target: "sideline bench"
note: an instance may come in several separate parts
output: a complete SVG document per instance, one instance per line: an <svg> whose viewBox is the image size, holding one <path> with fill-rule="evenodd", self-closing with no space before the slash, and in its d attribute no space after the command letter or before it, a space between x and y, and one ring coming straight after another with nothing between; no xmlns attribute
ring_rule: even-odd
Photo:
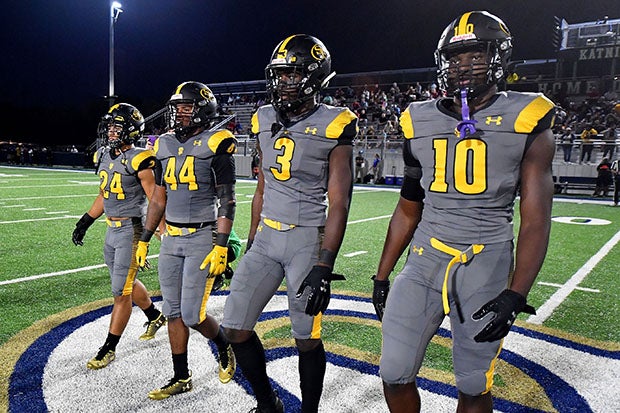
<svg viewBox="0 0 620 413"><path fill-rule="evenodd" d="M587 177L565 176L553 176L555 191L556 194L564 193L565 195L569 189L578 190L588 190L593 191L596 187L596 177Z"/></svg>

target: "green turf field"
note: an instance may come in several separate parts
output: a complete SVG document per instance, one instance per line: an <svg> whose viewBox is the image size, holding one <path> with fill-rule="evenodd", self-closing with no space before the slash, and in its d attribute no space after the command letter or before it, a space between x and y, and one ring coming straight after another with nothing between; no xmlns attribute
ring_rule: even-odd
<svg viewBox="0 0 620 413"><path fill-rule="evenodd" d="M97 192L98 179L93 172L32 169L0 167L0 301L2 305L0 316L0 345L16 333L48 315L82 304L110 297L108 274L102 259L102 245L106 227L101 219L88 230L83 247L75 247L70 240L74 224L90 206ZM590 225L575 218L575 223L554 222L546 261L529 298L534 307L541 306L611 240L620 229L620 210L602 204L563 202L556 200L552 216L593 218L610 221L605 225ZM619 245L613 245L610 249L542 325L595 340L620 342L620 329L608 320L620 320L620 278ZM334 283L333 290L359 293L371 296L371 277L376 268L390 216L398 197L398 191L356 186L353 198L346 235L337 262L336 271L347 275L347 281ZM247 237L253 182L241 181L237 184L238 205L235 228L242 240ZM149 290L158 291L156 267L157 259L152 258L153 268L138 274ZM158 254L158 241L153 240L149 254ZM515 220L517 227L519 222L517 213Z"/></svg>
<svg viewBox="0 0 620 413"><path fill-rule="evenodd" d="M0 358L12 366L18 357L36 338L68 318L112 302L107 268L103 265L102 248L106 225L101 219L90 228L81 247L74 246L71 237L75 222L88 210L98 191L98 179L92 171L0 167L0 347L5 353ZM608 351L614 359L620 347L620 334L617 321L620 317L620 285L619 272L620 208L610 208L611 202L559 198L554 201L551 238L547 259L529 297L539 314L535 317L521 315L517 324L528 329ZM333 282L332 291L348 296L371 297L372 287L371 276L376 270L389 220L399 195L395 187L377 187L357 186L354 191L346 235L334 270L347 276L346 282ZM331 354L341 354L376 365L380 356L381 342L380 323L370 319L353 321L348 317L326 316L323 321L323 338ZM420 375L439 383L453 383L450 339L438 335L432 339ZM494 394L516 403L516 412L524 406L534 407L540 411L556 411L545 400L522 398L505 383L528 383L514 367L502 360L494 377ZM256 182L243 180L237 183L237 209L235 229L243 241L247 237L251 200ZM267 349L291 346L290 323L287 319L257 327ZM140 278L153 294L158 295L157 265L158 241L153 239L149 252L152 269L139 273ZM9 370L0 375L0 409L7 406L6 398ZM614 393L612 402L620 402L620 394ZM380 388L378 381L372 388L376 393ZM167 345L157 349L167 353ZM515 231L520 220L515 216ZM96 349L98 342L87 345ZM396 269L402 266L404 256Z"/></svg>

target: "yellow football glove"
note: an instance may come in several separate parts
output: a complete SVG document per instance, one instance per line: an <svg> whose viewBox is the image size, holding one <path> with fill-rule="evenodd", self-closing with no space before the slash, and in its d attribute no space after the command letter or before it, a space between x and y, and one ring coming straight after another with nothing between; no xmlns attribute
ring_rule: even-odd
<svg viewBox="0 0 620 413"><path fill-rule="evenodd" d="M225 271L227 262L227 257L228 247L214 245L214 246L210 253L206 257L203 261L200 267L200 270L204 270L209 264L209 277L217 276L221 274Z"/></svg>
<svg viewBox="0 0 620 413"><path fill-rule="evenodd" d="M138 244L136 251L136 260L140 268L144 268L146 266L147 262L147 257L149 245L149 242L145 241L139 241Z"/></svg>

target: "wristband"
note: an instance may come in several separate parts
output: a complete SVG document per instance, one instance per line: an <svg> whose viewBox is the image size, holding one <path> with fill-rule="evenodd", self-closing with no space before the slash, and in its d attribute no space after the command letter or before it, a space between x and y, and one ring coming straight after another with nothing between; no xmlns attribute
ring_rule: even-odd
<svg viewBox="0 0 620 413"><path fill-rule="evenodd" d="M228 241L230 234L218 233L217 233L215 241L215 244L221 246L226 247L228 243Z"/></svg>
<svg viewBox="0 0 620 413"><path fill-rule="evenodd" d="M145 228L141 236L140 241L143 241L148 243L152 237L154 233L154 231L146 229Z"/></svg>
<svg viewBox="0 0 620 413"><path fill-rule="evenodd" d="M318 262L324 264L325 264L331 268L333 268L337 254L334 252L330 251L326 249L321 249L319 254L319 258Z"/></svg>

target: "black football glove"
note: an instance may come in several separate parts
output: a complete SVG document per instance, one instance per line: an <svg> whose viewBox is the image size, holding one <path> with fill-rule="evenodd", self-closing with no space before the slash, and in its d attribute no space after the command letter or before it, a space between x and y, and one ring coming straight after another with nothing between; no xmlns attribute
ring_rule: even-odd
<svg viewBox="0 0 620 413"><path fill-rule="evenodd" d="M535 309L526 303L526 298L520 294L512 290L506 289L499 294L495 299L491 300L485 304L472 315L473 320L480 320L490 313L495 313L489 322L473 339L477 342L492 342L504 338L508 333L517 316L521 311L530 314L536 314Z"/></svg>
<svg viewBox="0 0 620 413"><path fill-rule="evenodd" d="M383 315L385 310L385 306L387 298L389 292L390 284L389 279L383 280L377 280L374 275L372 278L374 282L372 300L378 320L382 322Z"/></svg>
<svg viewBox="0 0 620 413"><path fill-rule="evenodd" d="M95 219L91 217L88 213L85 213L76 224L76 228L74 230L72 235L72 239L73 243L77 246L83 246L83 239L85 235L88 228L94 223Z"/></svg>
<svg viewBox="0 0 620 413"><path fill-rule="evenodd" d="M339 274L333 274L329 267L314 265L311 270L302 283L296 294L296 298L300 298L308 286L310 289L305 310L305 314L315 316L327 309L330 299L331 292L330 289L330 282L333 280L345 280L345 277Z"/></svg>

